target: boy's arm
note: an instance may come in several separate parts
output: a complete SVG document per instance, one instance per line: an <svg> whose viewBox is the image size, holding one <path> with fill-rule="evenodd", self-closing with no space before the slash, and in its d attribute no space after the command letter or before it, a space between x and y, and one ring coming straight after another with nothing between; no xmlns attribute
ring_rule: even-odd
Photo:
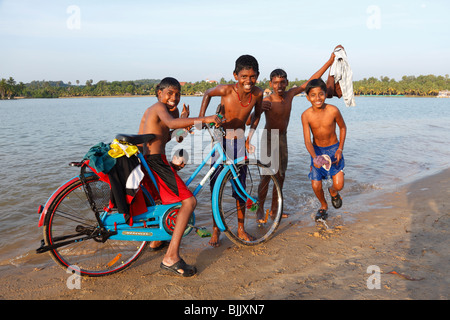
<svg viewBox="0 0 450 320"><path fill-rule="evenodd" d="M207 123L214 123L219 124L222 122L216 115L204 117L190 118L173 118L169 113L164 105L162 105L157 108L158 115L160 119L168 128L173 129L185 128L193 125L198 122Z"/></svg>
<svg viewBox="0 0 450 320"><path fill-rule="evenodd" d="M207 90L206 91L203 97L200 110L199 117L203 117L205 115L206 111L211 99L211 97L216 96L224 96L228 93L227 92L228 85L219 85L215 87Z"/></svg>
<svg viewBox="0 0 450 320"><path fill-rule="evenodd" d="M313 159L316 157L315 151L313 145L311 141L311 135L309 123L307 115L304 112L301 117L302 124L303 128L303 133L305 146L307 150Z"/></svg>
<svg viewBox="0 0 450 320"><path fill-rule="evenodd" d="M261 115L266 111L267 111L271 109L271 101L269 97L265 97L267 98L263 98L261 108ZM246 122L246 126L250 126L254 118L254 116L255 112L253 111L250 115Z"/></svg>
<svg viewBox="0 0 450 320"><path fill-rule="evenodd" d="M302 93L305 89L309 81L320 78L331 65L333 64L335 56L333 51L328 61L315 73L304 83L301 86L293 88L292 88L288 91L291 92L295 95Z"/></svg>
<svg viewBox="0 0 450 320"><path fill-rule="evenodd" d="M259 123L262 111L262 105L263 97L262 90L260 94L261 95L259 95L255 104L255 108L253 114L252 112L250 127L249 133L246 142L246 147L248 152L250 153L254 153L255 149L255 147L254 146L250 144L250 142L253 136L255 130Z"/></svg>
<svg viewBox="0 0 450 320"><path fill-rule="evenodd" d="M337 109L336 122L339 127L339 147L335 154L336 160L338 164L340 160L341 160L345 142L347 128L344 120L338 108L335 109Z"/></svg>

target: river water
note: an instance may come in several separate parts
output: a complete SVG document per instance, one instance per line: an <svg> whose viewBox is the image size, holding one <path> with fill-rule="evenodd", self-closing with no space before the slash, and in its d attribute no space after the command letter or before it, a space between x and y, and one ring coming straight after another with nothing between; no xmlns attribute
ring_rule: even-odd
<svg viewBox="0 0 450 320"><path fill-rule="evenodd" d="M78 173L78 169L69 167L68 162L80 161L89 148L99 142L111 142L117 133L137 133L140 120L146 108L157 102L154 97L125 98L28 99L7 101L0 101L0 136L3 144L0 153L0 266L23 263L33 256L42 236L42 231L37 225L39 217L37 210L39 205L43 205L57 187ZM353 215L377 205L372 202L368 203L367 198L381 192L393 192L403 185L450 167L450 99L390 97L356 97L357 107L347 108L342 101L334 98L327 101L339 107L347 125L347 136L344 153L346 163L345 174L345 188L341 193L344 199L344 206L338 211L330 206L330 216L340 215L345 221L351 221ZM309 168L309 156L304 146L300 115L310 105L305 97L296 97L293 102L291 118L288 132L289 162L284 189L285 211L290 214L290 221L302 221L306 224L312 223L312 217L319 206L311 188L307 175ZM186 179L195 168L202 156L197 144L192 143L200 133L203 144L208 144L208 137L203 130L188 138L180 145L191 152L191 164L179 173ZM209 190L205 190L198 196L202 198L196 211L197 220L210 229L212 225L209 202ZM182 97L180 107L183 103L190 104L191 116L197 116L200 108L201 97ZM219 101L214 97L206 114L213 114ZM172 140L167 146L167 153L181 146ZM264 116L258 127L264 128Z"/></svg>

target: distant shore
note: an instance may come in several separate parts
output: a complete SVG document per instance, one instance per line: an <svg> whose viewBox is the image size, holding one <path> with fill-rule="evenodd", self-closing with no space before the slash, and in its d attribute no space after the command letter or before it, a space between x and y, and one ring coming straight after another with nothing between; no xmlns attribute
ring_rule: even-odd
<svg viewBox="0 0 450 320"><path fill-rule="evenodd" d="M68 96L53 98L38 98L30 97L32 98L24 97L16 97L9 99L0 99L0 101L16 100L29 99L72 99L89 98L134 98L153 97L157 97L154 95L112 95L110 96ZM436 96L429 96L407 95L355 95L355 97L376 97L383 98L381 97L408 98L439 98ZM204 97L201 95L181 95L184 97ZM305 95L297 95L301 96L305 97ZM441 98L443 97L438 97Z"/></svg>
<svg viewBox="0 0 450 320"><path fill-rule="evenodd" d="M368 299L387 300L446 300L450 295L448 259L450 255L450 250L448 246L450 219L448 212L450 205L450 168L438 174L421 179L401 188L396 192L379 195L373 201L380 205L368 212L357 213L355 222L345 223L345 200L339 216L329 218L328 227L308 226L288 219L283 220L276 236L264 245L242 248L236 247L222 234L222 247L210 248L206 241L191 239L182 245L182 254L186 262L195 264L199 271L195 277L186 279L162 273L159 268L164 252L147 252L134 266L119 274L101 278L81 280L80 289L67 289L68 274L55 264L48 255L37 255L6 269L2 269L0 276L0 299L65 300L143 300L301 300L305 299L320 300L364 300Z"/></svg>

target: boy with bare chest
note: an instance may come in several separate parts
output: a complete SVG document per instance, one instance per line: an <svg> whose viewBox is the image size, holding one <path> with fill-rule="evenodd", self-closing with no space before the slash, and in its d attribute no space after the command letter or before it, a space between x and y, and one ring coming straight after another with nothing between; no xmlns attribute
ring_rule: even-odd
<svg viewBox="0 0 450 320"><path fill-rule="evenodd" d="M308 81L303 84L299 87L294 87L286 91L289 83L287 77L287 73L281 69L274 69L270 75L270 86L274 92L263 100L262 108L265 115L266 125L265 123L266 135L262 136L261 144L262 154L270 159L271 167L275 169L277 178L282 189L284 183L286 170L288 165L288 147L286 134L289 123L292 106L292 102L295 96L301 93L305 90ZM333 64L335 56L332 52L330 57L322 67L311 76L310 80L321 77L329 67ZM259 196L260 202L264 202L268 190L261 187L259 189ZM257 214L260 222L264 222L264 213L259 210ZM278 205L275 200L272 204L271 216ZM261 180L261 186L267 185L267 178ZM288 215L283 213L282 217L286 218Z"/></svg>
<svg viewBox="0 0 450 320"><path fill-rule="evenodd" d="M250 143L253 134L259 122L261 112L263 96L263 91L259 88L255 86L259 73L259 66L257 61L253 56L247 55L243 55L236 60L235 69L233 74L237 84L220 85L206 91L201 104L200 117L204 116L212 96L221 96L222 114L226 120L222 127L225 129L225 136L223 140L223 146L229 156L234 159L244 156L246 151L253 153L255 148ZM245 204L240 199L236 199L236 204L238 211L238 235L245 240L251 240L253 237L244 230ZM210 241L210 246L219 246L219 241L220 231L214 223L212 237ZM245 137L245 125L248 118L254 108L254 115L252 119L250 131L246 140ZM246 172L244 168L240 174L241 183L245 181ZM213 179L210 184L215 184Z"/></svg>
<svg viewBox="0 0 450 320"><path fill-rule="evenodd" d="M324 192L322 186L322 180L331 175L334 184L328 190L331 197L332 205L336 208L342 207L342 200L339 191L344 187L344 174L343 170L345 165L343 154L343 150L345 141L347 128L343 118L338 108L325 102L327 88L325 82L321 79L314 79L309 82L305 90L308 99L311 103L311 107L306 110L301 116L305 146L311 156L311 168L308 176L311 181L313 191L320 202L321 206L316 215L316 220L320 219L325 220L327 217L328 206L324 196ZM336 126L339 126L339 139L336 133Z"/></svg>
<svg viewBox="0 0 450 320"><path fill-rule="evenodd" d="M178 212L174 232L167 251L160 265L161 269L167 270L183 277L193 276L196 272L196 268L185 263L179 254L179 249L182 237L190 217L196 206L196 199L170 164L166 157L165 146L171 137L170 133L170 129L184 128L191 126L196 122L221 124L221 120L215 115L207 117L195 118L188 118L189 114L188 107L184 108L180 119L177 106L180 100L180 95L181 87L178 81L173 78L168 77L163 79L157 87L156 92L159 101L147 109L142 117L138 134L145 134L150 133L156 136L154 139L144 145L144 156L155 177L162 203L167 204L181 202L181 207ZM150 245L155 249L155 244L161 246L161 242L155 242Z"/></svg>

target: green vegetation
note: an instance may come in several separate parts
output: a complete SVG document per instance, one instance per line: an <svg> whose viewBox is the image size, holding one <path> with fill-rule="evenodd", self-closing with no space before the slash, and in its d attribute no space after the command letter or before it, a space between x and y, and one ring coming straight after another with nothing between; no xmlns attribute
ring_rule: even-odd
<svg viewBox="0 0 450 320"><path fill-rule="evenodd" d="M353 85L354 87L354 93L357 95L397 95L420 96L438 96L439 91L448 90L450 89L449 75L447 73L445 76L423 75L417 77L413 76L403 76L401 80L397 82L395 79L390 79L387 77L381 77L379 80L372 77L368 79L365 78L359 81L354 81Z"/></svg>
<svg viewBox="0 0 450 320"><path fill-rule="evenodd" d="M84 97L91 96L124 96L147 95L154 95L156 86L160 80L154 79L149 79L130 81L116 81L110 82L103 80L94 84L92 80L87 80L84 85L80 85L80 81L76 79L76 85L70 82L66 83L62 81L35 81L25 84L22 82L17 83L11 76L9 79L2 78L0 82L0 99L10 99L15 97L34 98ZM422 75L417 77L413 76L403 76L402 80L398 81L383 76L378 79L373 77L353 82L355 95L397 95L420 96L437 96L440 90L450 90L449 74L444 75L446 76ZM208 89L220 84L234 83L234 81L226 81L223 77L219 82L211 81L201 81L193 83L182 83L182 95L202 95ZM296 79L289 82L289 87L302 85L307 80L300 80ZM257 85L264 90L269 88L269 80L263 79Z"/></svg>

